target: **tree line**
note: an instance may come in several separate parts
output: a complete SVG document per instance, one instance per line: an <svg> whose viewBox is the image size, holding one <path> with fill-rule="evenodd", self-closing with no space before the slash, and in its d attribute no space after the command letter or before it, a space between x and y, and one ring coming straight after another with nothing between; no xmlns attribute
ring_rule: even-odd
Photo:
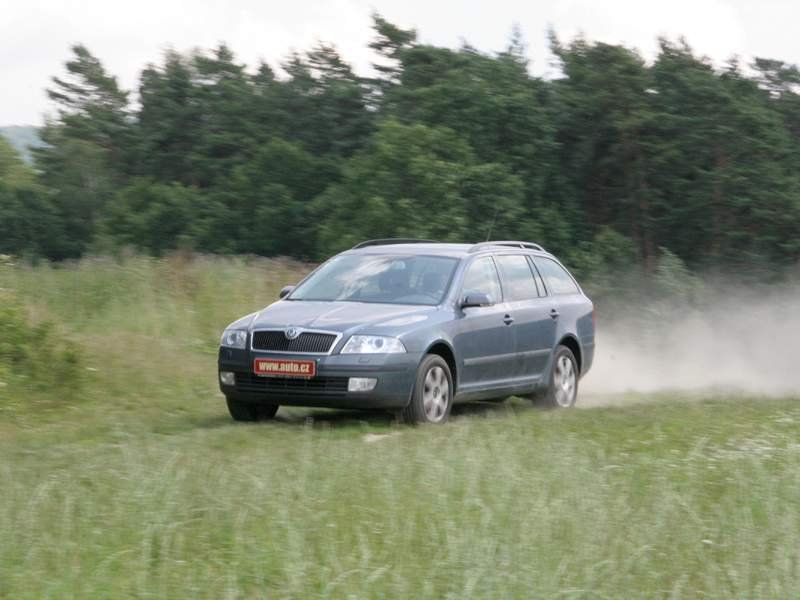
<svg viewBox="0 0 800 600"><path fill-rule="evenodd" d="M158 255L176 248L215 253L248 253L318 259L369 237L421 237L449 241L520 239L537 241L583 271L625 262L652 271L664 251L695 268L720 265L731 268L793 264L800 258L800 73L794 65L768 58L716 67L682 41L660 40L660 51L651 62L630 48L578 39L565 44L551 35L551 48L560 68L558 76L547 80L530 74L523 39L515 32L504 51L487 55L468 45L453 49L420 43L414 30L404 30L374 15L374 76L359 77L331 45L321 43L307 52L290 54L279 75L264 63L251 70L238 62L228 46L185 54L172 51L143 70L135 98L82 44L74 47L64 75L54 77L48 93L58 110L41 131L45 145L35 150L35 168L26 167L6 145L0 145L0 252L58 260L127 247Z"/></svg>

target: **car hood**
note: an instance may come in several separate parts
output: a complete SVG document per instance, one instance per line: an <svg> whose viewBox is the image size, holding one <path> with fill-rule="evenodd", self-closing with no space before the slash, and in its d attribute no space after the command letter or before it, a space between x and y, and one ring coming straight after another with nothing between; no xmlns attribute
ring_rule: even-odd
<svg viewBox="0 0 800 600"><path fill-rule="evenodd" d="M377 334L396 335L407 330L412 325L425 323L438 312L438 307L346 302L285 301L276 302L251 316L249 325L250 329L271 328L285 328L291 326L303 328L347 333L351 334L360 331Z"/></svg>

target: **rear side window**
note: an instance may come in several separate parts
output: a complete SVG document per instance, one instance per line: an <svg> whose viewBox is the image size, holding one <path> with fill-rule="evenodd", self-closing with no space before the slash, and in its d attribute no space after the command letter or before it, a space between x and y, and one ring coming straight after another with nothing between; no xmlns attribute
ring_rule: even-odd
<svg viewBox="0 0 800 600"><path fill-rule="evenodd" d="M528 262L531 267L539 294L540 298L541 297L547 296L545 288L544 283L538 270L533 262L532 257L528 256Z"/></svg>
<svg viewBox="0 0 800 600"><path fill-rule="evenodd" d="M539 295L532 271L525 256L507 255L503 255L495 257L500 266L503 284L507 301L517 301L534 299L539 297Z"/></svg>
<svg viewBox="0 0 800 600"><path fill-rule="evenodd" d="M495 303L501 301L502 297L500 285L496 268L490 257L476 259L468 268L465 274L462 287L462 297L470 294L481 293L488 295L491 301Z"/></svg>
<svg viewBox="0 0 800 600"><path fill-rule="evenodd" d="M579 293L579 288L567 271L553 260L536 256L535 262L544 279L551 294L575 294Z"/></svg>

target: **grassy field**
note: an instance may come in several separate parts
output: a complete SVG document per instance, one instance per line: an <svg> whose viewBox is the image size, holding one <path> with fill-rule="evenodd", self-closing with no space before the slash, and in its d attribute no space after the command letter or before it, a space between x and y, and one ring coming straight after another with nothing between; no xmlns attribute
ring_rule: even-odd
<svg viewBox="0 0 800 600"><path fill-rule="evenodd" d="M51 382L42 388L15 372L29 363L7 360L0 373L0 598L250 598L254 597L551 598L800 598L800 404L794 399L691 397L672 394L591 399L592 409L544 413L515 398L504 405L458 406L450 425L408 428L381 414L281 408L274 423L241 426L230 421L215 382L216 342L224 324L271 301L282 284L294 282L306 267L287 262L172 258L167 259L89 260L64 268L0 266L0 301L22 303L27 322L73 352L70 390Z"/></svg>

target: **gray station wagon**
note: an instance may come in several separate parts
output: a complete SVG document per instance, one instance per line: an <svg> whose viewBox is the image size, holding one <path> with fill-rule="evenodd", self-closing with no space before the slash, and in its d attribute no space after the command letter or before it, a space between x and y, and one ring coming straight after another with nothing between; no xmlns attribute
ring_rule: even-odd
<svg viewBox="0 0 800 600"><path fill-rule="evenodd" d="M595 345L594 307L573 277L556 258L535 243L500 241L473 244L438 243L425 240L392 239L366 241L326 261L298 284L281 289L280 300L231 324L222 334L218 363L220 387L234 420L251 421L273 418L280 405L395 410L410 422L441 423L447 420L454 401L497 400L513 395L528 396L553 407L571 407L575 403L579 378L591 368Z"/></svg>

